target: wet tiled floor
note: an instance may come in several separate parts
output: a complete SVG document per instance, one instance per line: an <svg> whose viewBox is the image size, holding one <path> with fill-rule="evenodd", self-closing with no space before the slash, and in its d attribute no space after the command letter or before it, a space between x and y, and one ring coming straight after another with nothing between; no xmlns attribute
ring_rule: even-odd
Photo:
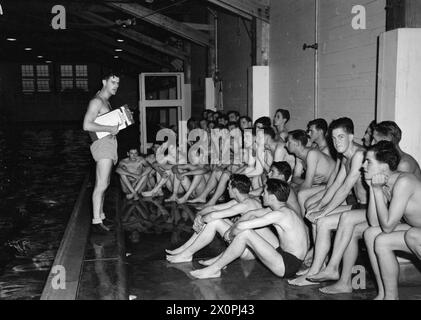
<svg viewBox="0 0 421 320"><path fill-rule="evenodd" d="M124 201L121 208L123 221L126 231L126 249L131 255L127 258L128 264L128 290L130 295L135 296L139 300L371 300L377 295L371 276L367 274L366 290L358 290L351 294L331 296L325 295L319 291L320 285L309 287L299 288L288 285L287 281L277 277L258 261L244 261L238 260L229 265L227 269L223 270L221 278L206 280L196 280L189 275L189 271L202 267L196 260L213 257L224 250L225 246L224 242L218 238L212 244L195 255L193 262L181 264L170 264L165 259L165 249L172 249L184 243L192 234L191 226L196 212L194 207L174 204L164 204L162 198L137 201ZM421 287L406 287L400 289L401 299L421 299Z"/></svg>

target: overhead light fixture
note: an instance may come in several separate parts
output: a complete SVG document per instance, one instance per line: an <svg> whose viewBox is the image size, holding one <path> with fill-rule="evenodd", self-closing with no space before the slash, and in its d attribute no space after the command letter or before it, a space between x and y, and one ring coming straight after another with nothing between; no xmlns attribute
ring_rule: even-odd
<svg viewBox="0 0 421 320"><path fill-rule="evenodd" d="M38 55L38 56L36 57L40 59L44 57L42 55Z"/></svg>
<svg viewBox="0 0 421 320"><path fill-rule="evenodd" d="M121 42L120 43L125 41L122 39L117 39L117 42Z"/></svg>
<svg viewBox="0 0 421 320"><path fill-rule="evenodd" d="M116 52L122 52L123 50L119 48L115 49Z"/></svg>
<svg viewBox="0 0 421 320"><path fill-rule="evenodd" d="M26 51L30 51L33 49L29 47L27 47L23 49Z"/></svg>
<svg viewBox="0 0 421 320"><path fill-rule="evenodd" d="M116 56L113 57L116 59L118 59L120 57L116 55Z"/></svg>
<svg viewBox="0 0 421 320"><path fill-rule="evenodd" d="M8 38L5 40L10 41L12 42L18 40L15 38Z"/></svg>
<svg viewBox="0 0 421 320"><path fill-rule="evenodd" d="M47 63L52 63L52 61L48 60L44 61Z"/></svg>

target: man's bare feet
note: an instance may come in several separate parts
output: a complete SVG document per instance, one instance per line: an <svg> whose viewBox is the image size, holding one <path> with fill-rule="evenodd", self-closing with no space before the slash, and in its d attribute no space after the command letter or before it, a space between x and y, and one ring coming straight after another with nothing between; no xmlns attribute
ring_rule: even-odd
<svg viewBox="0 0 421 320"><path fill-rule="evenodd" d="M178 199L175 201L179 204L185 204L188 200L188 198L184 196L184 197Z"/></svg>
<svg viewBox="0 0 421 320"><path fill-rule="evenodd" d="M162 191L163 190L151 190L153 191L143 192L141 193L142 197L149 198L162 196L164 195Z"/></svg>
<svg viewBox="0 0 421 320"><path fill-rule="evenodd" d="M221 276L221 270L215 272L210 268L208 267L203 269L192 271L190 273L192 277L199 279L205 279L220 278Z"/></svg>
<svg viewBox="0 0 421 320"><path fill-rule="evenodd" d="M327 268L315 275L307 277L308 280L312 282L318 282L335 281L340 279L340 276L339 271L329 270Z"/></svg>
<svg viewBox="0 0 421 320"><path fill-rule="evenodd" d="M352 293L353 291L352 286L351 284L347 284L340 282L336 282L335 284L321 288L319 289L321 293L332 295L339 294Z"/></svg>
<svg viewBox="0 0 421 320"><path fill-rule="evenodd" d="M188 201L187 202L191 204L204 204L206 203L206 199L204 199L199 197Z"/></svg>
<svg viewBox="0 0 421 320"><path fill-rule="evenodd" d="M201 260L197 261L200 262L198 263L204 266L209 266L211 265L219 259L219 256L216 257L208 260Z"/></svg>
<svg viewBox="0 0 421 320"><path fill-rule="evenodd" d="M134 198L134 194L127 194L126 197L127 200L132 200Z"/></svg>
<svg viewBox="0 0 421 320"><path fill-rule="evenodd" d="M180 253L182 254L172 255L167 255L166 259L167 259L168 262L176 264L177 263L182 263L191 262L192 260L192 256L190 256Z"/></svg>
<svg viewBox="0 0 421 320"><path fill-rule="evenodd" d="M176 248L178 249L170 250L166 249L165 251L170 255L175 255L180 254L183 250L183 248Z"/></svg>
<svg viewBox="0 0 421 320"><path fill-rule="evenodd" d="M178 198L177 197L176 195L172 195L170 198L163 200L167 203L172 202L176 202Z"/></svg>
<svg viewBox="0 0 421 320"><path fill-rule="evenodd" d="M301 287L307 286L311 286L318 285L317 283L314 283L307 280L308 274L304 274L304 275L298 277L298 278L290 280L288 280L288 283L291 285Z"/></svg>
<svg viewBox="0 0 421 320"><path fill-rule="evenodd" d="M304 268L300 270L295 274L298 276L307 275L310 269L310 267L304 267Z"/></svg>

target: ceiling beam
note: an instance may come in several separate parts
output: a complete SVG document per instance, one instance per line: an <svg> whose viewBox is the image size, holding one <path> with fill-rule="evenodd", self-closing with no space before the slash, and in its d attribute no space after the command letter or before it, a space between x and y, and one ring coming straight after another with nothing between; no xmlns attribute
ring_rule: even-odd
<svg viewBox="0 0 421 320"><path fill-rule="evenodd" d="M130 39L164 54L184 60L188 56L187 52L173 47L160 41L136 31L131 29L125 28L111 28L111 26L109 30L120 35ZM112 21L99 15L89 12L79 12L73 11L72 14L82 18L96 24L110 25L114 25L116 24Z"/></svg>
<svg viewBox="0 0 421 320"><path fill-rule="evenodd" d="M107 3L107 5L120 10L124 12L132 15L138 18L148 22L156 26L164 29L190 41L202 46L210 47L209 35L205 33L196 30L184 24L166 16L161 14L157 13L136 3L127 3L114 2L110 3Z"/></svg>
<svg viewBox="0 0 421 320"><path fill-rule="evenodd" d="M172 69L171 64L161 59L155 55L146 52L142 50L126 44L122 43L117 43L115 39L113 38L98 32L90 32L86 31L85 34L90 37L94 38L103 42L111 46L118 47L132 54L137 56L141 59L146 60L162 67Z"/></svg>
<svg viewBox="0 0 421 320"><path fill-rule="evenodd" d="M245 18L250 20L254 17L258 18L266 22L269 22L270 16L270 0L207 0L207 1L232 12Z"/></svg>

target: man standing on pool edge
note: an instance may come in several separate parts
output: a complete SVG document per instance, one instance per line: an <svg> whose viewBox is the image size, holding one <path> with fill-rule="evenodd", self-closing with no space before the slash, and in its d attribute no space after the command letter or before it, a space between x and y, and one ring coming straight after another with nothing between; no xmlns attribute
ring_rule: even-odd
<svg viewBox="0 0 421 320"><path fill-rule="evenodd" d="M100 125L95 123L96 118L112 110L111 106L108 99L116 94L119 86L120 76L112 72L105 75L102 80L103 87L90 102L84 119L83 126L84 131L91 132L108 132L111 134L99 140L94 141L90 148L92 156L96 162L96 179L95 186L92 197L93 209L93 218L92 222L93 232L105 234L111 230L103 223L106 218L103 209L104 198L105 192L109 186L112 167L117 164L118 159L117 146L117 141L116 136L119 131L119 125L113 126L108 126Z"/></svg>

